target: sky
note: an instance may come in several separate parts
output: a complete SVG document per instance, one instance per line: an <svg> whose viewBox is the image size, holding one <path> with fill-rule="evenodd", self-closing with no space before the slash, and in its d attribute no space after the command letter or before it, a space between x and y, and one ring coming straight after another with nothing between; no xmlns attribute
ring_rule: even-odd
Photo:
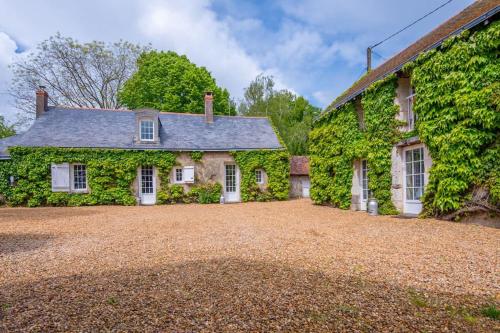
<svg viewBox="0 0 500 333"><path fill-rule="evenodd" d="M10 122L14 121L16 112L8 92L12 75L9 64L33 51L37 44L58 32L82 42L95 40L113 42L121 39L145 45L150 43L157 50L172 50L185 55L193 62L208 69L220 85L227 88L236 102L243 97L244 89L258 74L272 75L279 88L288 89L307 98L314 105L324 108L363 74L366 70L366 48L382 39L442 4L444 0L306 0L244 1L218 0L84 0L0 0L0 114ZM454 0L443 8L391 40L377 47L373 59L375 67L472 3L474 0Z"/></svg>

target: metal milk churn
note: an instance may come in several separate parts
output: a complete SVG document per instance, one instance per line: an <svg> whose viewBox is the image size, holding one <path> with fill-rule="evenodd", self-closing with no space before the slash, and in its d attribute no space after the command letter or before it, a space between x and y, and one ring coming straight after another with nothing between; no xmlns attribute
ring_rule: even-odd
<svg viewBox="0 0 500 333"><path fill-rule="evenodd" d="M372 198L369 199L367 206L367 210L369 215L378 215L378 203L376 199L372 197Z"/></svg>

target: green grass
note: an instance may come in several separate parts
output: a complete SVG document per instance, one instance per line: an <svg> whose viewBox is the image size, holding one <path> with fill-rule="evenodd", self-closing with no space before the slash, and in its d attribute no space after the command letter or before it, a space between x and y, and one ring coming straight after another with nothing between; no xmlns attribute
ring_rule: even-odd
<svg viewBox="0 0 500 333"><path fill-rule="evenodd" d="M486 317L496 320L500 320L500 309L499 309L494 305L489 305L481 309L481 314Z"/></svg>
<svg viewBox="0 0 500 333"><path fill-rule="evenodd" d="M109 299L108 297L107 303L110 305L117 305L118 303L119 302L115 299L117 298L111 297Z"/></svg>
<svg viewBox="0 0 500 333"><path fill-rule="evenodd" d="M428 301L427 300L423 294L414 290L410 290L409 293L409 298L411 303L416 306L420 308L429 307Z"/></svg>

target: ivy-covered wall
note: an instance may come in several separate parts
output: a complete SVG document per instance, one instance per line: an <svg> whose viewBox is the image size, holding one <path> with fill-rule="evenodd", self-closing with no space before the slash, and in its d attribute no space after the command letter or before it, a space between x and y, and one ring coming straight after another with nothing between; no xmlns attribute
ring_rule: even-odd
<svg viewBox="0 0 500 333"><path fill-rule="evenodd" d="M396 76L391 76L373 85L361 97L361 106L364 111L364 128L360 124L360 118L355 108L354 102L349 102L338 109L332 110L321 118L316 124L310 135L311 187L311 197L314 202L320 204L327 203L343 209L348 209L351 204L351 193L353 174L353 164L355 160L366 159L369 166L368 176L370 190L379 203L379 213L384 214L391 214L397 212L391 200L391 152L393 145L400 139L401 135L398 131L399 122L395 116L400 110L394 103L397 81Z"/></svg>
<svg viewBox="0 0 500 333"><path fill-rule="evenodd" d="M423 201L426 214L435 216L445 214L462 209L466 210L491 205L489 209L499 208L500 200L500 67L500 22L496 21L476 32L467 31L460 35L445 42L439 49L428 52L406 67L406 71L410 72L417 96L415 103L415 110L418 116L417 130L420 138L429 148L433 163Z"/></svg>
<svg viewBox="0 0 500 333"><path fill-rule="evenodd" d="M235 151L231 152L240 170L240 178L241 176L240 188L241 200L245 202L250 201L288 200L290 186L289 181L290 168L289 155L287 151L283 150L254 150L252 151ZM267 176L268 181L266 189L262 190L256 182L255 169L263 169Z"/></svg>
<svg viewBox="0 0 500 333"><path fill-rule="evenodd" d="M354 102L350 102L335 110L331 110L317 121L310 135L311 185L311 197L315 203L328 203L344 209L350 208L353 167L355 159L367 159L369 171L369 188L378 200L381 214L390 214L396 212L391 200L391 149L395 143L416 133L429 149L433 162L424 197L424 215L440 216L476 204L498 208L500 201L500 109L500 61L498 55L500 43L500 22L494 22L476 33L466 32L445 42L440 48L426 53L404 69L405 73L410 75L417 94L414 109L417 114L417 130L410 133L400 133L398 129L401 124L396 118L399 108L394 102L397 81L394 75L375 83L361 95L361 102L364 113L365 130L360 128Z"/></svg>
<svg viewBox="0 0 500 333"><path fill-rule="evenodd" d="M0 200L14 206L26 205L31 207L48 205L59 206L103 205L107 204L130 205L137 204L132 185L137 176L137 169L142 165L151 165L157 168L160 185L157 191L157 204L198 202L202 203L218 203L223 186L219 183L197 183L186 191L182 185L170 184L171 169L177 164L178 153L163 151L141 151L90 149L13 147L9 151L11 156L10 160L0 161ZM243 201L283 199L288 198L288 186L289 164L287 151L262 151L231 152L240 168L241 176L241 192ZM51 192L51 163L81 163L86 165L89 193L75 193ZM266 191L255 190L255 171L256 167L264 169L268 177L268 186ZM195 160L200 161L203 156L203 152L193 152L189 155ZM16 177L16 185L11 187L8 180L11 175Z"/></svg>
<svg viewBox="0 0 500 333"><path fill-rule="evenodd" d="M137 168L142 165L152 165L158 168L160 180L163 185L169 184L169 173L176 160L176 155L170 152L154 151L105 150L93 149L40 148L13 147L9 150L12 160L0 162L0 174L13 173L17 180L16 186L12 187L8 184L8 177L1 177L0 192L4 194L9 205L27 205L31 207L45 205L68 205L73 206L104 204L135 205L136 201L131 186L137 175ZM75 193L51 192L51 163L73 163L84 163L87 168L87 176L90 193ZM164 187L158 191L159 194L168 188Z"/></svg>

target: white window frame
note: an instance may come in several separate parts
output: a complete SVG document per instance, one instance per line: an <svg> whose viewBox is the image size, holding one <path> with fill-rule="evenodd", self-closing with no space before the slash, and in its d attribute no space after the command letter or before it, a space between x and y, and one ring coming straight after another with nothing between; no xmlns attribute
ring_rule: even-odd
<svg viewBox="0 0 500 333"><path fill-rule="evenodd" d="M172 182L178 184L185 184L194 183L195 181L195 175L194 166L178 166L173 168L172 175ZM180 182L177 178L177 171L181 169L182 175L182 179ZM193 177L188 177L191 176Z"/></svg>
<svg viewBox="0 0 500 333"><path fill-rule="evenodd" d="M361 160L360 167L361 165L360 179L361 187L360 185L361 193L361 200L364 201L368 201L370 194L369 187L368 170L368 164L367 160L363 159L365 160Z"/></svg>
<svg viewBox="0 0 500 333"><path fill-rule="evenodd" d="M51 168L52 188L51 187L52 192L80 193L89 193L87 165L82 163L76 163L72 164L68 163L61 163L59 164L52 164ZM75 166L85 166L85 188L75 188ZM63 180L64 184L61 185L56 182L59 180ZM63 172L62 179L56 177L60 177L60 172Z"/></svg>
<svg viewBox="0 0 500 333"><path fill-rule="evenodd" d="M184 179L184 171L182 167L174 167L173 174L173 183L177 183L178 184L183 183ZM178 180L177 177L177 171L179 171L180 169L181 175L181 180Z"/></svg>
<svg viewBox="0 0 500 333"><path fill-rule="evenodd" d="M257 184L264 184L264 170L260 169L256 169L255 172L255 179ZM259 174L261 176L256 176ZM259 179L260 177L260 181Z"/></svg>
<svg viewBox="0 0 500 333"><path fill-rule="evenodd" d="M71 164L70 167L70 184L71 192L78 193L87 193L88 191L88 183L87 170L87 166L84 164L76 163L78 164ZM75 188L75 167L77 166L81 166L85 167L85 188Z"/></svg>
<svg viewBox="0 0 500 333"><path fill-rule="evenodd" d="M404 165L405 169L404 178L404 197L406 202L415 203L421 202L420 198L424 195L425 191L425 164L424 149L421 145L416 147L412 147L404 150ZM416 150L420 150L420 159L415 160L412 153ZM417 174L414 169L415 165L418 161L420 170ZM420 196L416 198L415 192L417 189L421 190ZM407 156L407 152L411 152L411 161L408 161ZM415 183L418 176L420 185L416 187ZM408 198L408 190L412 191L411 192L411 198ZM408 178L411 178L411 184L408 183ZM409 168L409 164L411 164L411 171Z"/></svg>
<svg viewBox="0 0 500 333"><path fill-rule="evenodd" d="M415 128L415 123L417 119L417 117L413 109L414 105L414 101L416 94L417 93L413 93L413 89L410 90L411 94L406 98L407 102L407 128L409 132Z"/></svg>
<svg viewBox="0 0 500 333"><path fill-rule="evenodd" d="M151 142L155 140L155 121L152 119L141 119L139 122L139 133L140 141L144 141ZM151 139L147 138L143 138L143 129L142 124L145 123L151 123L152 125L152 135Z"/></svg>

